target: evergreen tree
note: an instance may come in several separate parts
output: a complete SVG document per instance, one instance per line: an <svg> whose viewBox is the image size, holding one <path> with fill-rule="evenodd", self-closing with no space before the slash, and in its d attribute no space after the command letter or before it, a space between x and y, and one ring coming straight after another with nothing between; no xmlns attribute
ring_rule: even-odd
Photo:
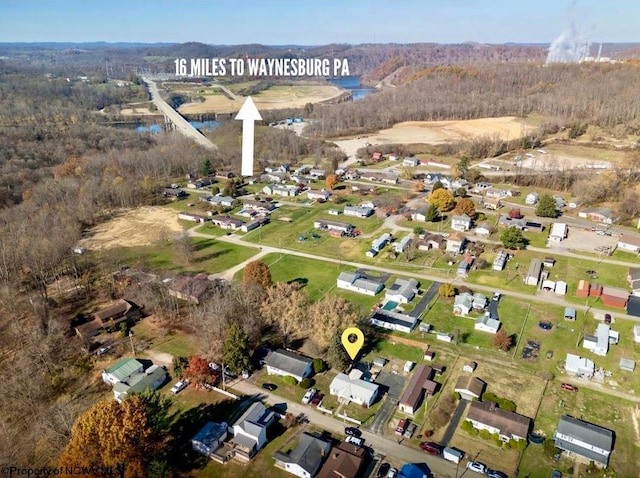
<svg viewBox="0 0 640 478"><path fill-rule="evenodd" d="M208 176L212 174L212 165L210 159L206 158L203 162L201 170L201 174L204 176Z"/></svg>
<svg viewBox="0 0 640 478"><path fill-rule="evenodd" d="M552 196L547 194L540 195L540 197L535 210L535 214L540 217L548 217L552 218L556 217L557 211L557 205L556 201Z"/></svg>
<svg viewBox="0 0 640 478"><path fill-rule="evenodd" d="M248 370L250 365L250 357L249 340L247 335L242 328L237 324L233 324L228 331L224 344L224 349L223 354L225 366L229 368L233 374L239 374L244 370Z"/></svg>

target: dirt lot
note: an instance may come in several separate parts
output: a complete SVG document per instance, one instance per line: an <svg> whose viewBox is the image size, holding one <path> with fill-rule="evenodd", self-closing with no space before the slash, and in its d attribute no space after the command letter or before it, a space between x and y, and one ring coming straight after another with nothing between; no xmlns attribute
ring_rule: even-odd
<svg viewBox="0 0 640 478"><path fill-rule="evenodd" d="M298 86L275 86L251 96L259 110L281 109L288 108L300 108L309 103L318 103L339 96L344 91L336 86L328 85L300 85ZM245 98L241 96L238 101L231 99L221 93L219 94L209 94L204 96L205 101L200 103L188 103L180 106L179 112L183 114L194 114L212 112L237 112L244 102Z"/></svg>
<svg viewBox="0 0 640 478"><path fill-rule="evenodd" d="M159 207L143 207L121 213L113 219L99 225L91 231L91 236L84 239L80 242L81 246L87 249L108 249L116 247L129 247L149 245L163 239L172 239L183 229L178 220L176 212L170 209Z"/></svg>

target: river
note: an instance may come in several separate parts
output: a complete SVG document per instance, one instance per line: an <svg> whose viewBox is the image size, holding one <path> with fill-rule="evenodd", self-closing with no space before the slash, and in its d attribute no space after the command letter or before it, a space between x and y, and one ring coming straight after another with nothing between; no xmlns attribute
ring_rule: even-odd
<svg viewBox="0 0 640 478"><path fill-rule="evenodd" d="M330 79L329 81L344 89L348 90L352 93L353 101L361 100L368 95L377 91L373 88L363 87L360 82L360 78L356 76L350 76L348 77L343 77Z"/></svg>

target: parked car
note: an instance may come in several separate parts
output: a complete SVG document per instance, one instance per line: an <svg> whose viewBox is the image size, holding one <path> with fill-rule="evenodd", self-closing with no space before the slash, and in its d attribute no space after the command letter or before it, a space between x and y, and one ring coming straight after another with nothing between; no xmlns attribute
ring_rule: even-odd
<svg viewBox="0 0 640 478"><path fill-rule="evenodd" d="M472 461L471 461L467 463L466 468L472 471L479 473L485 474L487 469L486 465L480 462Z"/></svg>
<svg viewBox="0 0 640 478"><path fill-rule="evenodd" d="M398 470L395 468L391 468L388 473L387 476L387 478L396 478L397 474L398 474Z"/></svg>
<svg viewBox="0 0 640 478"><path fill-rule="evenodd" d="M409 438L411 438L414 434L417 428L417 425L414 423L410 423L405 432L404 433L404 437Z"/></svg>
<svg viewBox="0 0 640 478"><path fill-rule="evenodd" d="M399 422L395 430L396 434L401 435L404 433L410 421L406 418L402 418Z"/></svg>
<svg viewBox="0 0 640 478"><path fill-rule="evenodd" d="M345 442L350 443L356 446L361 447L362 447L365 441L364 439L358 437L352 436L348 436L345 438Z"/></svg>
<svg viewBox="0 0 640 478"><path fill-rule="evenodd" d="M553 326L550 322L540 321L538 325L538 326L544 330L550 330L554 327Z"/></svg>
<svg viewBox="0 0 640 478"><path fill-rule="evenodd" d="M604 323L607 324L611 324L612 320L612 318L611 314L608 314L608 313L604 315Z"/></svg>
<svg viewBox="0 0 640 478"><path fill-rule="evenodd" d="M573 392L577 392L578 391L578 387L575 386L568 383L562 383L561 385L562 389Z"/></svg>
<svg viewBox="0 0 640 478"><path fill-rule="evenodd" d="M302 403L305 404L309 404L317 392L316 389L312 388L313 389L309 389L305 394L302 399Z"/></svg>
<svg viewBox="0 0 640 478"><path fill-rule="evenodd" d="M489 470L486 471L486 474L488 478L507 478L507 475L501 471L489 469Z"/></svg>
<svg viewBox="0 0 640 478"><path fill-rule="evenodd" d="M106 346L98 349L96 353L98 357L106 354L112 349L112 346Z"/></svg>
<svg viewBox="0 0 640 478"><path fill-rule="evenodd" d="M494 293L492 299L494 301L499 301L501 297L501 293Z"/></svg>
<svg viewBox="0 0 640 478"><path fill-rule="evenodd" d="M362 434L361 430L355 427L345 427L345 434L351 436L360 437Z"/></svg>
<svg viewBox="0 0 640 478"><path fill-rule="evenodd" d="M376 477L377 478L385 478L390 469L390 464L386 462L383 462L380 466L377 472Z"/></svg>
<svg viewBox="0 0 640 478"><path fill-rule="evenodd" d="M318 406L323 399L324 398L324 394L320 393L316 393L315 395L310 402L310 404L314 406Z"/></svg>
<svg viewBox="0 0 640 478"><path fill-rule="evenodd" d="M418 446L424 451L425 451L430 454L439 456L440 455L441 455L444 449L444 446L437 443L431 442L423 442Z"/></svg>
<svg viewBox="0 0 640 478"><path fill-rule="evenodd" d="M562 473L558 470L554 469L551 476L553 477L551 478L562 478Z"/></svg>
<svg viewBox="0 0 640 478"><path fill-rule="evenodd" d="M262 388L269 391L273 391L277 389L277 385L272 383L263 383L262 386Z"/></svg>
<svg viewBox="0 0 640 478"><path fill-rule="evenodd" d="M183 390L188 386L189 382L188 380L180 380L172 387L170 391L174 394L176 394Z"/></svg>

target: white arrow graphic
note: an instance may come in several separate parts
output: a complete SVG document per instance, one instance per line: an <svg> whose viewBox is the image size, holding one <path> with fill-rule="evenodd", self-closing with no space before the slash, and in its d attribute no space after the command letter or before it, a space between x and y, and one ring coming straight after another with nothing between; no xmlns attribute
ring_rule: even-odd
<svg viewBox="0 0 640 478"><path fill-rule="evenodd" d="M249 96L239 111L235 119L243 121L242 144L242 157L241 172L242 176L251 176L255 173L253 172L254 160L254 121L259 120L263 120L251 97Z"/></svg>

